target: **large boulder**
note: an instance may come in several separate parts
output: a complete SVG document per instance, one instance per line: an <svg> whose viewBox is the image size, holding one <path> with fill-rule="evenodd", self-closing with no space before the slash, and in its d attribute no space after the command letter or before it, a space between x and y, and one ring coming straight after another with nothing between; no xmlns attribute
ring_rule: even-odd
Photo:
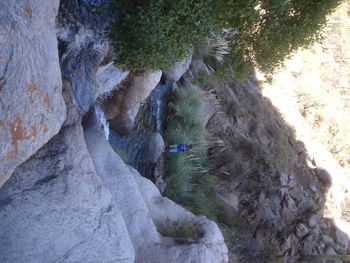
<svg viewBox="0 0 350 263"><path fill-rule="evenodd" d="M120 135L123 136L128 135L132 129L134 125L135 119L137 115L139 109L139 105L132 109L124 113L123 113L110 121L109 122L109 127Z"/></svg>
<svg viewBox="0 0 350 263"><path fill-rule="evenodd" d="M192 60L192 53L190 53L187 57L182 60L175 63L174 64L171 68L164 70L163 75L164 73L165 80L168 82L177 82L186 72L189 68Z"/></svg>
<svg viewBox="0 0 350 263"><path fill-rule="evenodd" d="M0 37L1 41L0 50L0 170L0 188L10 176L15 168L32 155L43 145L58 132L65 119L65 105L61 93L62 87L55 28L55 19L59 4L59 0L48 1L44 0L7 0L0 2Z"/></svg>
<svg viewBox="0 0 350 263"><path fill-rule="evenodd" d="M117 89L111 92L111 93L107 98L99 100L98 103L101 108L104 112L107 120L111 120L137 107L140 103L146 99L159 82L161 77L162 73L161 71L154 71L156 72L142 73L131 73L119 84Z"/></svg>

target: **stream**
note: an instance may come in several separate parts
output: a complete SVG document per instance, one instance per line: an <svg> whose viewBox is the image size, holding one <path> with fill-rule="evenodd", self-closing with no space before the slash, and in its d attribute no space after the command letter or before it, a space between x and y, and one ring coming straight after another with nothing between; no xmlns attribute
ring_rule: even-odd
<svg viewBox="0 0 350 263"><path fill-rule="evenodd" d="M114 150L120 155L124 162L138 170L143 176L153 180L154 165L147 161L146 150L152 135L156 132L158 132L163 136L165 122L167 117L168 108L167 107L169 100L172 94L173 83L168 84L158 84L156 88L151 93L147 100L141 104L139 111L136 117L134 127L129 135L125 136L121 136L112 130L110 130L109 141Z"/></svg>

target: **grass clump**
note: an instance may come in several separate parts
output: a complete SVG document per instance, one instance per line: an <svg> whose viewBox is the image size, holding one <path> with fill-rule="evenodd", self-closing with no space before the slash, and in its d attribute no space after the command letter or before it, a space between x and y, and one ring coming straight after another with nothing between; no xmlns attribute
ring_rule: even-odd
<svg viewBox="0 0 350 263"><path fill-rule="evenodd" d="M199 234L194 224L187 220L181 221L170 221L168 218L164 227L163 234L165 236L172 237L180 239L191 239L196 240L199 238Z"/></svg>
<svg viewBox="0 0 350 263"><path fill-rule="evenodd" d="M168 187L165 194L171 199L185 206L197 214L203 214L214 220L217 220L217 216L220 210L220 206L215 189L215 177L209 174L207 164L208 163L207 156L206 129L200 116L202 91L195 88L180 88L178 92L176 102L174 107L176 114L168 121L166 129L166 141L168 145L174 144L185 143L192 144L193 148L189 153L168 153L167 156Z"/></svg>

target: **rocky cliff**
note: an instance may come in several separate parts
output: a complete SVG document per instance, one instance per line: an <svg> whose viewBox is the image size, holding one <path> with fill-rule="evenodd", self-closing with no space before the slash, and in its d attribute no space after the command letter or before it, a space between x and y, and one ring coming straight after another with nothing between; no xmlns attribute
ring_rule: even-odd
<svg viewBox="0 0 350 263"><path fill-rule="evenodd" d="M161 72L138 76L119 70L110 63L113 58L104 32L108 23L105 17L113 18L113 14L97 14L90 12L96 3L103 6L107 1L80 1L4 0L0 4L0 42L0 132L1 136L0 205L0 262L36 262L178 262L227 262L227 249L220 231L216 224L204 217L197 217L161 195L152 182L144 178L134 169L126 165L112 149L107 140L102 126L106 124L96 103L101 107L107 105L99 103L110 96L112 90L122 90L118 115L128 111L139 104L155 86L160 78ZM193 238L179 238L167 235L167 229L174 222L178 224L186 223L192 226Z"/></svg>

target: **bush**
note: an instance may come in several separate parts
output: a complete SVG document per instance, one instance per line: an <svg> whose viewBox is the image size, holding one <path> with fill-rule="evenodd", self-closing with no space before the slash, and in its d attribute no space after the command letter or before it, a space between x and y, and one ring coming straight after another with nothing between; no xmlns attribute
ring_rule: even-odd
<svg viewBox="0 0 350 263"><path fill-rule="evenodd" d="M185 57L194 44L204 38L212 29L212 18L210 14L212 9L212 0L147 0L149 1L111 0L112 7L120 11L120 17L116 23L111 27L109 35L118 52L116 63L119 67L126 68L132 71L144 71L168 68L173 62L178 61Z"/></svg>
<svg viewBox="0 0 350 263"><path fill-rule="evenodd" d="M208 64L214 63L211 58L216 57L224 65L223 70L230 69L235 72L235 77L242 80L253 67L257 67L268 76L272 74L275 68L281 66L284 59L299 48L304 47L316 40L320 39L320 30L326 21L326 16L340 4L341 0L238 0L151 0L145 1L111 0L111 7L119 11L119 18L110 29L110 37L118 52L116 63L119 67L126 68L132 71L144 71L168 68L173 63L184 58L195 45L202 46L200 50L205 61L209 59ZM212 33L222 29L228 29L217 35Z"/></svg>
<svg viewBox="0 0 350 263"><path fill-rule="evenodd" d="M232 64L235 70L241 77L253 66L258 67L261 71L270 76L275 68L281 66L284 60L300 47L304 47L316 40L320 40L320 30L326 22L326 16L332 12L341 2L341 0L296 0L292 1L288 0L216 0L216 9L215 14L217 27L222 28L233 28L234 30L230 36L230 54L227 59L227 64Z"/></svg>

